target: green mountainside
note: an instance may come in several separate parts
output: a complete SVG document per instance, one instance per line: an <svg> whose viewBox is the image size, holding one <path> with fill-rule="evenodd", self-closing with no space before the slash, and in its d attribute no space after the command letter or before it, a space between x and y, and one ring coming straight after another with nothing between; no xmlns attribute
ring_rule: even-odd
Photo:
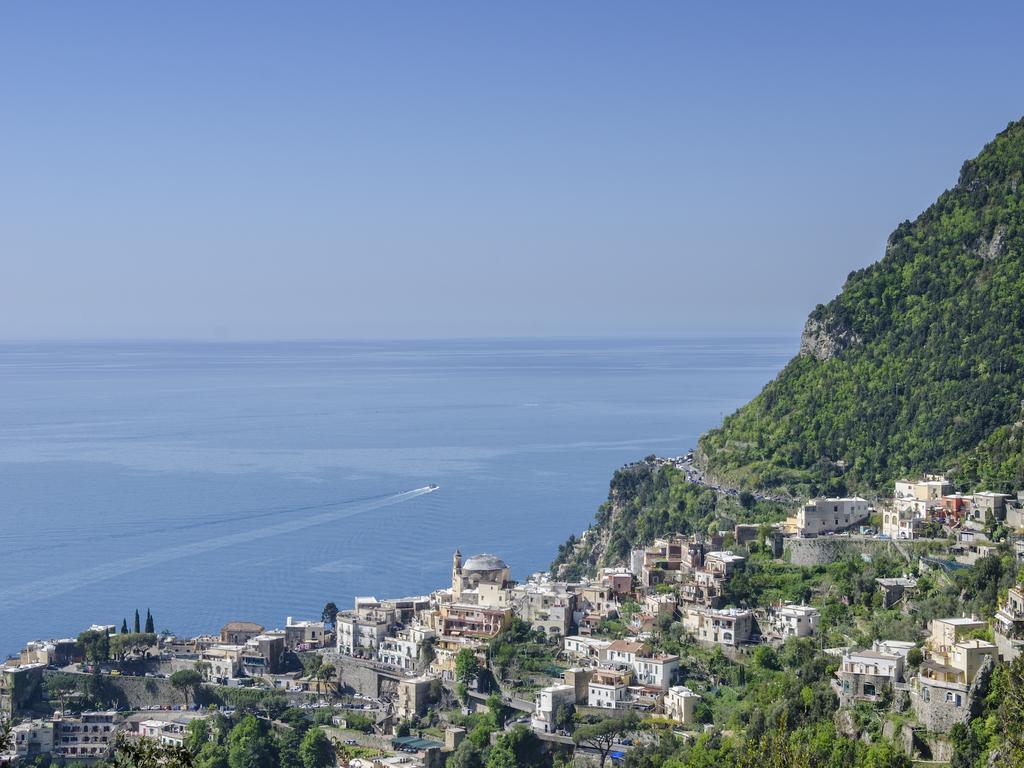
<svg viewBox="0 0 1024 768"><path fill-rule="evenodd" d="M799 495L881 489L904 472L945 471L965 485L980 483L1007 490L1024 487L1024 454L1021 424L1024 377L1024 120L1012 124L962 168L958 182L915 220L901 223L889 238L884 259L850 274L840 294L827 305L819 305L809 315L798 356L754 399L701 438L697 455L711 477L744 488L784 489Z"/></svg>

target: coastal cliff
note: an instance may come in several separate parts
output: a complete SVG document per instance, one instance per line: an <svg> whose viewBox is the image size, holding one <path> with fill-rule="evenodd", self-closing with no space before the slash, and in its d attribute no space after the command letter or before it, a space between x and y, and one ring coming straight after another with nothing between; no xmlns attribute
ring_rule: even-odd
<svg viewBox="0 0 1024 768"><path fill-rule="evenodd" d="M878 490L904 472L943 471L965 484L981 482L1003 490L1024 484L1024 457L1020 437L1024 387L1024 190L1024 121L1013 123L961 169L958 182L915 220L902 222L890 237L882 260L850 274L839 296L810 312L796 357L755 398L701 438L698 453L708 476L741 488L777 490L795 495Z"/></svg>

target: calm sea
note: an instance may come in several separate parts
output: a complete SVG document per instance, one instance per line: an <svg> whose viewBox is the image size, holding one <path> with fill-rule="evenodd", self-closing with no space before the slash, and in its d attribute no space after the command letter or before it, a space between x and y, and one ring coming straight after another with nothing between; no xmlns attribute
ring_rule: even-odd
<svg viewBox="0 0 1024 768"><path fill-rule="evenodd" d="M679 454L694 445L699 434L756 393L796 349L796 339L760 337L673 340L206 344L186 343L0 344L0 652L14 652L28 639L74 635L91 623L115 623L151 608L158 628L184 633L212 632L229 619L252 619L270 627L283 626L286 616L317 617L328 599L349 608L355 595L395 596L424 593L448 581L452 552L494 552L505 559L519 578L548 565L559 542L588 525L616 467L650 453Z"/></svg>

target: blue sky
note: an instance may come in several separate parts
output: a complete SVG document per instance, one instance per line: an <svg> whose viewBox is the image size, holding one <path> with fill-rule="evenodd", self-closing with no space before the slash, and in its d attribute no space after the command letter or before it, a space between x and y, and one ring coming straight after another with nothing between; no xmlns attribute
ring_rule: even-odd
<svg viewBox="0 0 1024 768"><path fill-rule="evenodd" d="M955 182L960 163L1024 111L1024 7L1019 3L441 3L92 2L7 3L0 7L0 334L4 338L223 338L664 335L714 331L798 333L807 311L839 290L847 273L880 257L887 234Z"/></svg>

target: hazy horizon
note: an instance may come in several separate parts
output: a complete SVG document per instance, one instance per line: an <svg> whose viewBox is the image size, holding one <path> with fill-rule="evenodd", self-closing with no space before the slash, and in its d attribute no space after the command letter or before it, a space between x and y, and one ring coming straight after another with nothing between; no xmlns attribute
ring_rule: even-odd
<svg viewBox="0 0 1024 768"><path fill-rule="evenodd" d="M722 332L797 336L810 309L836 295L849 272L881 259L887 235L955 183L960 164L1024 111L1019 40L1024 7L1006 2L964 7L920 3L837 6L624 7L607 3L411 6L400 9L332 3L288 7L261 2L159 6L100 1L81 5L7 5L0 9L0 64L13 75L0 84L5 114L0 123L0 254L0 338L12 340L389 340L503 338L666 338Z"/></svg>

